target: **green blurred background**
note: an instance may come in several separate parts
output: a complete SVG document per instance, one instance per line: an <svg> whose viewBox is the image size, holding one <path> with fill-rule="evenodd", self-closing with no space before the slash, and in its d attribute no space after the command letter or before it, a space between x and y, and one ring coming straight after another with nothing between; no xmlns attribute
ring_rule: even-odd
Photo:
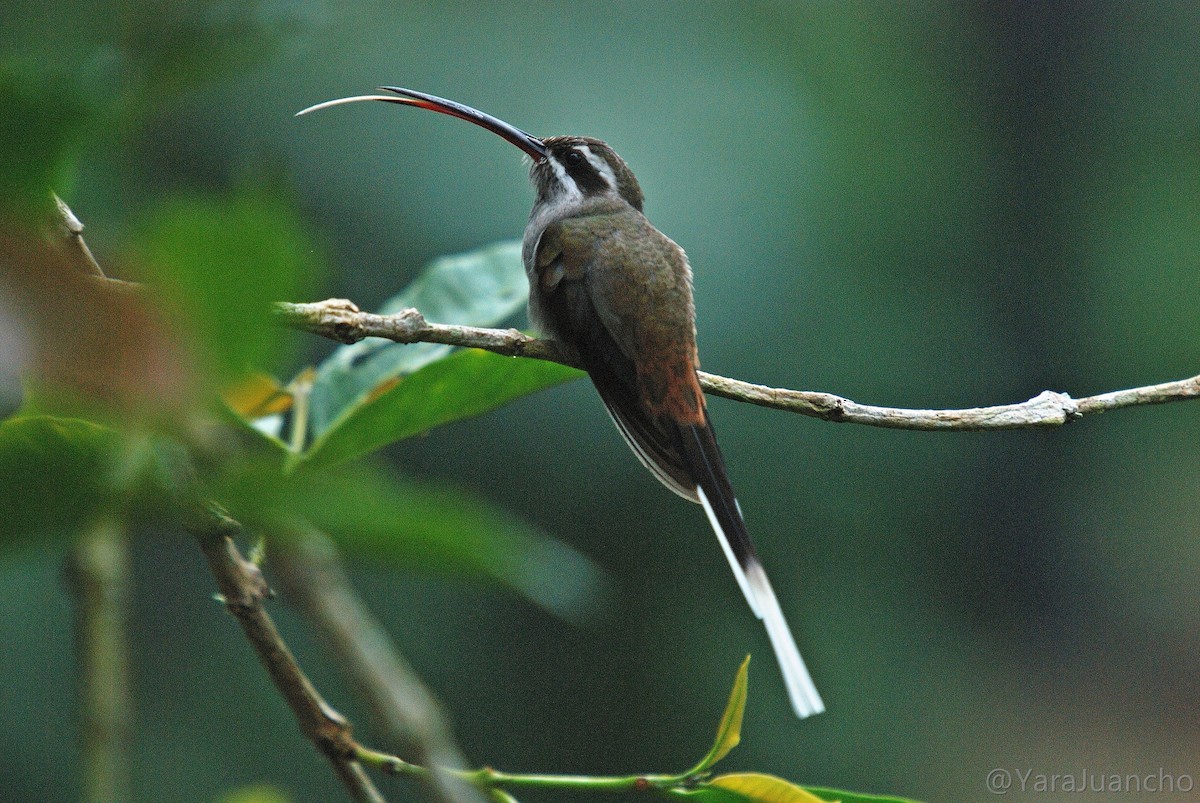
<svg viewBox="0 0 1200 803"><path fill-rule="evenodd" d="M377 103L292 118L305 105L391 82L476 105L536 134L583 133L607 139L639 175L651 221L687 249L695 271L701 352L706 370L767 384L834 392L866 403L949 408L1020 401L1048 388L1079 396L1189 376L1200 370L1200 7L1193 3L365 3L350 11L332 3L65 3L7 0L0 14L0 52L105 120L110 104L140 104L131 124L88 129L64 194L103 264L163 197L263 182L286 187L321 245L327 274L315 297L349 297L368 309L398 291L431 257L521 235L531 196L516 149L459 121ZM799 781L941 801L988 800L985 775L994 766L1048 773L1200 773L1200 490L1196 456L1200 409L1191 403L1121 412L1047 432L927 435L835 425L716 399L710 403L742 506L830 711L804 723L792 718L762 630L747 611L700 511L666 493L624 448L587 383L574 382L387 452L405 473L461 486L504 506L598 561L615 592L582 625L568 624L499 589L361 567L354 576L407 655L444 702L469 759L508 770L602 773L683 769L705 750L739 659L755 654L743 744L722 768L765 770ZM301 802L341 795L327 767L302 739L237 629L209 598L213 584L192 541L148 531L137 541L134 652L137 711L135 782L142 800L208 801L246 783L270 782ZM61 550L8 553L0 563L0 800L69 800L77 788L70 604L61 581ZM298 619L276 605L285 634L332 703L365 725L366 715ZM283 376L331 347L297 334L303 356L274 370ZM0 387L7 410L20 401L10 369ZM131 101L122 82L150 87ZM384 781L395 800L412 790Z"/></svg>

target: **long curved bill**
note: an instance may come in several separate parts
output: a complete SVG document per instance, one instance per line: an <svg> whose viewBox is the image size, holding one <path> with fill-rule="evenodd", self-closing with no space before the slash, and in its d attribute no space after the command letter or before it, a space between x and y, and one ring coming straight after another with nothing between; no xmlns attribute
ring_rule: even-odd
<svg viewBox="0 0 1200 803"><path fill-rule="evenodd" d="M309 107L298 112L297 116L335 106L362 101L380 101L412 106L448 115L477 125L496 134L519 148L536 161L543 161L549 153L541 140L499 119L473 108L456 102L413 90L397 87L384 86L377 89L395 94L389 95L372 95L354 96L326 101Z"/></svg>

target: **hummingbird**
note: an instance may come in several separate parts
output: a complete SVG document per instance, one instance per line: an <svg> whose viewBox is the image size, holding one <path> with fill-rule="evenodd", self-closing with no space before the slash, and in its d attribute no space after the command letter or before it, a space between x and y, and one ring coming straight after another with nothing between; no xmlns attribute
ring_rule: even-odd
<svg viewBox="0 0 1200 803"><path fill-rule="evenodd" d="M628 164L604 141L586 136L536 137L491 115L450 100L405 88L385 86L377 89L391 94L347 97L315 104L298 115L337 105L372 100L412 106L462 119L498 135L524 152L531 161L529 174L536 196L524 234L522 255L529 282L529 317L546 337L570 347L591 379L615 425L641 463L668 488L685 499L702 506L751 610L763 621L795 713L802 718L822 712L825 706L812 680L749 535L710 421L698 376L699 363L690 265L683 249L652 225L643 213L644 194Z"/></svg>

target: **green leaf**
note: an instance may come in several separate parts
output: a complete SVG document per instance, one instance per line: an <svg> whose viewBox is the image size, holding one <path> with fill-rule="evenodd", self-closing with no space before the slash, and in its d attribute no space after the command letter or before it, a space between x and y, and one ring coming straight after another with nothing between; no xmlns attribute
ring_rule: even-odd
<svg viewBox="0 0 1200 803"><path fill-rule="evenodd" d="M343 418L327 429L295 463L310 466L329 466L347 461L399 440L423 433L434 427L482 414L523 396L581 376L581 371L550 362L505 357L488 352L472 349L459 351L426 366L410 376L393 380L378 396L362 402L347 411Z"/></svg>
<svg viewBox="0 0 1200 803"><path fill-rule="evenodd" d="M374 338L339 348L315 370L303 407L309 440L307 450L290 456L289 466L329 466L356 458L394 442L426 432L433 427L482 414L522 396L582 376L582 372L553 363L509 358L476 350L459 350L440 344L400 344ZM430 320L444 323L482 326L493 325L512 315L523 303L528 290L518 243L506 241L474 252L437 259L403 293L390 300L380 311L388 314L415 306ZM253 423L269 441L280 447L289 439L282 436L283 419Z"/></svg>
<svg viewBox="0 0 1200 803"><path fill-rule="evenodd" d="M84 420L43 416L21 416L0 423L0 496L5 512L0 518L0 549L41 539L72 536L114 498L110 478L120 438L115 431Z"/></svg>
<svg viewBox="0 0 1200 803"><path fill-rule="evenodd" d="M236 466L215 484L216 497L243 524L266 531L285 531L298 524L313 526L329 535L349 558L493 581L509 587L556 614L569 618L582 615L598 596L602 586L600 572L587 558L496 506L452 488L398 478L370 466L356 465L333 472L302 472L285 475L266 460Z"/></svg>
<svg viewBox="0 0 1200 803"><path fill-rule="evenodd" d="M672 797L686 798L690 801L698 801L702 803L745 803L746 798L734 792L705 785L690 787L675 787L668 790L667 794Z"/></svg>
<svg viewBox="0 0 1200 803"><path fill-rule="evenodd" d="M737 773L718 776L707 782L705 786L732 792L747 801L755 801L759 803L824 803L821 798L792 783L772 775L757 773Z"/></svg>
<svg viewBox="0 0 1200 803"><path fill-rule="evenodd" d="M799 786L773 776L754 773L719 776L711 781L692 788L676 788L669 791L670 795L704 803L745 803L749 801L797 801L828 803L918 803L915 801L899 797L867 795L832 789ZM797 790L804 793L806 797L796 797Z"/></svg>
<svg viewBox="0 0 1200 803"><path fill-rule="evenodd" d="M29 64L0 63L0 161L0 217L8 229L16 220L27 224L38 223L51 218L54 209L50 191L67 192L74 172L74 160L92 115L74 83L65 75L53 74Z"/></svg>
<svg viewBox="0 0 1200 803"><path fill-rule="evenodd" d="M918 803L910 799L884 795L882 796L848 792L843 790L815 787L804 787L819 799L828 803L877 803Z"/></svg>
<svg viewBox="0 0 1200 803"><path fill-rule="evenodd" d="M487 793L489 798L497 803L520 803L511 793L499 788L490 788Z"/></svg>
<svg viewBox="0 0 1200 803"><path fill-rule="evenodd" d="M160 203L136 235L134 248L137 264L166 297L200 355L226 381L275 358L281 341L281 330L269 323L269 306L274 299L302 297L317 267L312 245L291 202L269 189L246 187L225 198L182 196Z"/></svg>
<svg viewBox="0 0 1200 803"><path fill-rule="evenodd" d="M252 371L240 379L226 386L221 393L223 404L220 409L223 417L235 426L242 428L255 442L267 444L279 457L286 459L292 455L292 446L280 439L284 431L285 413L294 412L295 398L292 389L283 385L271 375Z"/></svg>
<svg viewBox="0 0 1200 803"><path fill-rule="evenodd" d="M527 296L528 287L518 242L502 242L468 253L448 256L435 260L400 294L387 301L379 310L380 314L392 314L408 308L416 308L431 322L489 327L505 320L519 310ZM352 411L379 393L379 389L449 354L453 347L437 344L398 344L378 338L370 338L358 343L340 347L318 367L311 395L310 427L313 437L320 437L329 429L346 421Z"/></svg>
<svg viewBox="0 0 1200 803"><path fill-rule="evenodd" d="M714 743L708 753L689 774L699 773L708 769L727 755L740 741L740 731L744 715L748 691L748 667L751 657L747 655L737 671L727 704L719 725Z"/></svg>

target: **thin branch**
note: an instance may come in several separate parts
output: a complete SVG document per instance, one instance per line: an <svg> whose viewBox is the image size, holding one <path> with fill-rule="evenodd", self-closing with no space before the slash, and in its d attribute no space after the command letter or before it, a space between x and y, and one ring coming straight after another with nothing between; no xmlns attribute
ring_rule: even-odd
<svg viewBox="0 0 1200 803"><path fill-rule="evenodd" d="M234 616L296 718L301 731L331 763L337 776L356 801L380 802L384 800L355 756L359 748L352 736L349 722L325 701L299 666L263 606L263 600L272 594L259 568L242 556L232 538L241 533L241 526L216 505L208 504L189 509L185 526L197 539L215 578L225 607Z"/></svg>
<svg viewBox="0 0 1200 803"><path fill-rule="evenodd" d="M115 515L102 514L80 534L67 560L66 579L76 601L76 637L81 705L83 800L96 803L131 799L130 771L131 701L127 629L129 603L130 565L128 537L123 525Z"/></svg>
<svg viewBox="0 0 1200 803"><path fill-rule="evenodd" d="M919 430L974 431L1056 427L1083 417L1133 406L1158 404L1200 398L1200 376L1076 399L1062 392L1044 391L1028 401L998 406L944 410L908 409L867 405L828 393L773 388L702 372L698 375L705 392L717 396L840 423L853 423L885 428ZM558 343L532 337L512 328L503 330L429 323L417 309L407 309L393 315L366 314L345 298L309 303L276 303L274 313L284 325L344 343L355 343L367 337L380 337L400 343L428 342L483 349L505 356L541 359L578 367L578 361Z"/></svg>
<svg viewBox="0 0 1200 803"><path fill-rule="evenodd" d="M66 559L65 575L76 605L75 630L79 677L83 799L97 803L129 799L132 791L130 772L132 721L132 697L130 685L128 629L130 586L130 546L125 524L117 514L104 510L83 528ZM83 225L64 201L52 192L56 213L53 242L68 255L68 269L90 280L107 280L82 237Z"/></svg>
<svg viewBox="0 0 1200 803"><path fill-rule="evenodd" d="M497 800L506 803L513 800L510 789L532 789L547 792L598 792L610 794L648 793L657 797L673 799L694 794L699 788L703 788L710 771L693 768L677 774L650 773L614 776L603 776L507 772L488 767L470 770L440 769ZM430 768L408 762L396 756L363 747L358 751L358 758L363 764L389 774L416 779L426 778L431 772Z"/></svg>
<svg viewBox="0 0 1200 803"><path fill-rule="evenodd" d="M84 225L67 204L55 193L50 193L55 204L56 218L50 223L53 230L52 242L65 253L75 271L86 280L109 291L132 293L140 292L142 286L137 283L108 277L100 266L83 237Z"/></svg>
<svg viewBox="0 0 1200 803"><path fill-rule="evenodd" d="M394 646L384 628L359 599L346 576L331 540L316 531L295 531L273 542L268 557L276 571L284 596L298 607L323 637L323 641L364 698L389 741L415 753L417 762L432 767L463 767L466 763L457 749L437 701ZM451 803L484 800L478 793L447 773L435 772L422 778L437 798Z"/></svg>
<svg viewBox="0 0 1200 803"><path fill-rule="evenodd" d="M58 217L56 222L59 229L59 238L70 247L74 261L79 268L81 274L101 279L107 278L95 259L82 236L84 226L66 203L56 193L51 193L56 209Z"/></svg>
<svg viewBox="0 0 1200 803"><path fill-rule="evenodd" d="M369 337L379 337L399 343L427 342L484 349L505 356L534 358L578 367L578 362L557 343L529 336L516 329L501 330L467 326L429 323L419 311L411 308L389 315L362 312L353 302L345 299L328 299L320 302L306 303L277 302L274 308L275 315L284 325L346 344L351 344Z"/></svg>

